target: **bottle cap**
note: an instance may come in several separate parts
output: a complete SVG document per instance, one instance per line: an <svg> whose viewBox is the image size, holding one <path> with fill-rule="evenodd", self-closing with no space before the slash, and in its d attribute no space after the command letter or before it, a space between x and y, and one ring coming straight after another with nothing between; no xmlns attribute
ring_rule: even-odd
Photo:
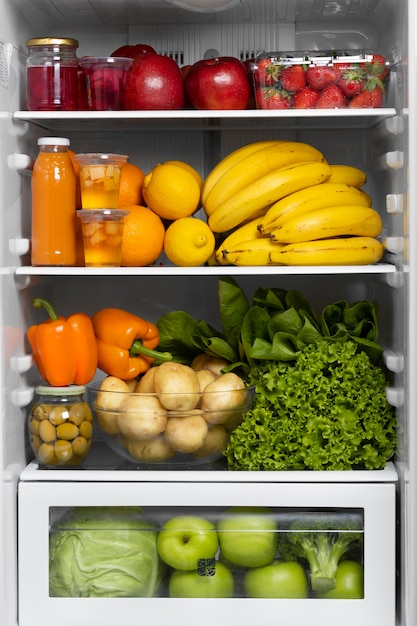
<svg viewBox="0 0 417 626"><path fill-rule="evenodd" d="M57 145L68 146L70 145L70 141L68 138L56 137L40 137L37 142L39 146L52 145Z"/></svg>

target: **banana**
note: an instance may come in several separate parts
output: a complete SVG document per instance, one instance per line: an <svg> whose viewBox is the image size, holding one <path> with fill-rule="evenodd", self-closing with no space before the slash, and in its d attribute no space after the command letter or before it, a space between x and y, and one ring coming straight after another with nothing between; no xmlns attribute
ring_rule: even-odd
<svg viewBox="0 0 417 626"><path fill-rule="evenodd" d="M210 215L222 204L251 183L272 171L293 163L311 161L325 161L324 155L318 150L308 144L290 141L267 146L243 158L229 168L219 179L205 198L204 207L206 214Z"/></svg>
<svg viewBox="0 0 417 626"><path fill-rule="evenodd" d="M230 233L219 246L216 252L216 259L218 263L223 264L223 251L226 250L233 249L238 244L245 241L259 239L261 235L258 228L260 222L264 216L257 216L257 217L239 227Z"/></svg>
<svg viewBox="0 0 417 626"><path fill-rule="evenodd" d="M299 266L360 265L367 265L376 263L381 260L384 250L383 246L377 239L369 237L355 237L325 239L306 242L296 243L286 245L276 251L271 250L270 257L271 263Z"/></svg>
<svg viewBox="0 0 417 626"><path fill-rule="evenodd" d="M254 216L264 207L271 204L281 198L300 189L325 182L330 175L331 169L327 163L318 161L310 161L303 163L296 163L273 171L246 186L228 200L219 206L208 219L209 226L213 232L226 232Z"/></svg>
<svg viewBox="0 0 417 626"><path fill-rule="evenodd" d="M242 159L258 150L270 145L278 144L284 142L281 140L268 140L266 141L259 141L245 145L235 150L224 157L208 174L204 181L202 191L202 203L204 206L208 195L213 187L229 168Z"/></svg>
<svg viewBox="0 0 417 626"><path fill-rule="evenodd" d="M262 237L241 242L230 248L223 249L221 265L252 266L261 266L275 264L271 263L270 256L272 251L275 253L283 247L282 245L273 243L271 239L267 237Z"/></svg>
<svg viewBox="0 0 417 626"><path fill-rule="evenodd" d="M328 182L311 186L288 195L274 203L267 211L264 218L259 225L259 229L262 234L268 234L278 227L283 225L289 219L299 215L304 215L312 211L332 206L347 205L370 206L371 202L369 196L359 189L345 184L332 183Z"/></svg>
<svg viewBox="0 0 417 626"><path fill-rule="evenodd" d="M343 165L331 165L332 170L332 174L328 182L344 183L358 188L362 186L366 183L367 177L366 173L362 170L353 166Z"/></svg>
<svg viewBox="0 0 417 626"><path fill-rule="evenodd" d="M273 230L270 234L272 240L279 243L293 243L334 237L349 236L359 236L376 237L382 233L382 221L380 215L373 208L353 205L330 207L294 217L286 222L281 226Z"/></svg>

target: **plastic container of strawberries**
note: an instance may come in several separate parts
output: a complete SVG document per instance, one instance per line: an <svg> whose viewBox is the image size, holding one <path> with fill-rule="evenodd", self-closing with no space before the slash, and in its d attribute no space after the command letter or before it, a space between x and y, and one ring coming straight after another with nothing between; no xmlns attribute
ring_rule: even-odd
<svg viewBox="0 0 417 626"><path fill-rule="evenodd" d="M264 52L258 54L252 66L252 71L256 108L261 109L350 109L382 108L385 104L388 87L388 79L390 71L390 63L381 52L372 50L326 50L322 51Z"/></svg>

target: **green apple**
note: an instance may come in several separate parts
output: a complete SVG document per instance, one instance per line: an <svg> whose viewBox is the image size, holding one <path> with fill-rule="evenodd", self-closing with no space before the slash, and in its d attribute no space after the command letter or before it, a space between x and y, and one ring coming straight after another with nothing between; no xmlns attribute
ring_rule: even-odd
<svg viewBox="0 0 417 626"><path fill-rule="evenodd" d="M308 583L307 576L301 564L295 561L286 562L284 561L275 561L263 567L248 570L244 578L244 589L247 597L258 598L304 598L308 597Z"/></svg>
<svg viewBox="0 0 417 626"><path fill-rule="evenodd" d="M169 583L169 596L181 598L229 598L233 596L234 588L234 579L230 570L223 564L213 559L208 561L205 567L200 567L198 571L181 571L177 570L172 573Z"/></svg>
<svg viewBox="0 0 417 626"><path fill-rule="evenodd" d="M158 536L157 547L160 556L164 562L173 568L179 570L197 570L200 559L210 559L214 557L218 549L219 542L215 526L212 522L204 518L193 516L181 515L169 519L163 526Z"/></svg>
<svg viewBox="0 0 417 626"><path fill-rule="evenodd" d="M219 521L217 525L220 547L222 556L229 562L242 567L260 567L268 564L274 559L277 548L277 524L274 516L268 508L237 507L228 510L224 518Z"/></svg>
<svg viewBox="0 0 417 626"><path fill-rule="evenodd" d="M349 560L339 562L335 577L336 583L335 587L318 595L319 598L348 599L362 599L364 596L364 577L363 566L358 562Z"/></svg>

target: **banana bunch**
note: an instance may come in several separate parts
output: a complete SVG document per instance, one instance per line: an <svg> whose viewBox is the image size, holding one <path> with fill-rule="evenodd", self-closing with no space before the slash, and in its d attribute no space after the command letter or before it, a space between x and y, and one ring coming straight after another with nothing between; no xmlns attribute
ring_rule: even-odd
<svg viewBox="0 0 417 626"><path fill-rule="evenodd" d="M326 181L331 175L331 168L320 151L308 144L297 142L271 141L269 142L259 142L245 146L227 156L213 169L204 182L202 193L202 203L208 219L209 226L214 233L225 233L260 214L265 213L268 207L281 198L300 189Z"/></svg>
<svg viewBox="0 0 417 626"><path fill-rule="evenodd" d="M216 251L216 262L223 265L354 265L373 264L382 258L383 246L377 239L382 230L382 222L378 212L371 207L371 197L360 188L367 181L365 172L352 166L328 164L311 146L310 159L306 161L297 161L272 170L253 180L245 167L247 185L239 188L243 179L238 177L239 151L234 152L231 168L223 169L218 166L216 180L208 178L209 185L205 205L210 227L217 233L225 233L225 238ZM309 146L287 142L276 144L249 144L254 152L246 152L242 159L247 164L252 162L258 177L260 170L261 154L272 156L275 150L306 156ZM209 203L210 195L212 200L221 198L218 205ZM228 186L220 185L224 177ZM227 190L232 190L230 197Z"/></svg>

